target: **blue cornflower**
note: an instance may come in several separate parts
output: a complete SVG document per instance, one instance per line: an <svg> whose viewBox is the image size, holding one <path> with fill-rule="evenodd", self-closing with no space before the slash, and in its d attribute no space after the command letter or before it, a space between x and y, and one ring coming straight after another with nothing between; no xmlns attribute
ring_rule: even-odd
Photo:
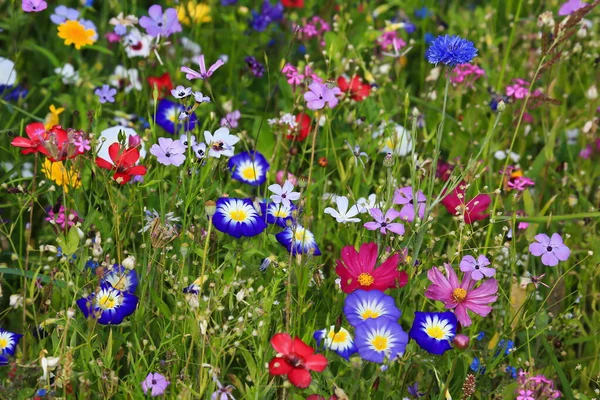
<svg viewBox="0 0 600 400"><path fill-rule="evenodd" d="M517 375L517 371L515 367L509 366L507 366L505 370L508 374L509 373L512 379L516 379Z"/></svg>
<svg viewBox="0 0 600 400"><path fill-rule="evenodd" d="M424 35L425 44L428 45L429 45L433 42L435 38L433 34L429 32L426 32Z"/></svg>
<svg viewBox="0 0 600 400"><path fill-rule="evenodd" d="M475 357L469 367L471 370L477 373L478 372L482 374L484 374L486 369L484 366L482 366L480 361L479 358Z"/></svg>
<svg viewBox="0 0 600 400"><path fill-rule="evenodd" d="M433 64L437 64L441 63L450 67L471 62L473 58L477 56L477 50L471 41L464 39L457 35L444 35L436 38L432 43L427 51L426 55L429 62Z"/></svg>
<svg viewBox="0 0 600 400"><path fill-rule="evenodd" d="M105 84L101 88L97 88L94 93L99 97L100 103L104 104L105 103L107 102L112 103L115 101L114 97L118 91L114 88L109 87L111 86Z"/></svg>

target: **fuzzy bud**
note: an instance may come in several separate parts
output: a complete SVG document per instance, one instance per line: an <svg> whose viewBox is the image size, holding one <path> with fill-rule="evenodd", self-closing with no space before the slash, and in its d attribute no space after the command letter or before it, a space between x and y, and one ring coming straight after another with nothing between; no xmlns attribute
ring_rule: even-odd
<svg viewBox="0 0 600 400"><path fill-rule="evenodd" d="M384 159L383 163L384 167L389 168L390 168L394 165L394 161L392 153L387 153L387 154Z"/></svg>
<svg viewBox="0 0 600 400"><path fill-rule="evenodd" d="M467 336L463 334L458 334L454 337L453 342L454 346L459 349L463 350L467 348L468 348L470 342L470 338Z"/></svg>
<svg viewBox="0 0 600 400"><path fill-rule="evenodd" d="M497 105L497 110L500 112L504 111L506 109L506 105L504 101L502 100L500 100Z"/></svg>

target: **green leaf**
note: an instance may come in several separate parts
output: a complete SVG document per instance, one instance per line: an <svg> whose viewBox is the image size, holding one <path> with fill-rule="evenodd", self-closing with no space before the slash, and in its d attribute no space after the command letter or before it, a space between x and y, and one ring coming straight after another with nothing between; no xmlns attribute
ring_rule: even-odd
<svg viewBox="0 0 600 400"><path fill-rule="evenodd" d="M565 373L557 359L553 349L549 345L545 337L540 341L543 345L558 376L561 383L561 389L566 399L571 399L575 398L571 389L571 385L566 376Z"/></svg>
<svg viewBox="0 0 600 400"><path fill-rule="evenodd" d="M48 284L52 283L57 286L61 288L66 288L67 286L66 282L61 280L53 280L49 277L44 275L40 275L35 271L24 271L20 269L16 268L0 268L0 274L4 274L21 276L26 277L30 279L39 279L44 283Z"/></svg>
<svg viewBox="0 0 600 400"><path fill-rule="evenodd" d="M77 251L79 244L80 239L79 236L78 230L77 228L73 226L69 231L66 239L66 243L64 247L63 248L63 253L67 255L71 255L75 253Z"/></svg>
<svg viewBox="0 0 600 400"><path fill-rule="evenodd" d="M30 41L26 41L23 45L23 48L36 52L38 52L44 55L52 64L55 68L57 68L61 66L61 64L58 59L52 52L45 48L41 46L39 46Z"/></svg>
<svg viewBox="0 0 600 400"><path fill-rule="evenodd" d="M114 56L113 52L105 47L97 45L88 45L90 46L86 46L85 49L95 50L95 51L106 54L112 56Z"/></svg>

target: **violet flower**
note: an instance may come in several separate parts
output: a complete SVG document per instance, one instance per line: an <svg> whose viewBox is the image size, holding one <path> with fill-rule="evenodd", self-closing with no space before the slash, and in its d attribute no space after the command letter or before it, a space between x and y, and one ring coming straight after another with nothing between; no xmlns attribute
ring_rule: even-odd
<svg viewBox="0 0 600 400"><path fill-rule="evenodd" d="M148 35L154 37L160 36L167 37L174 33L183 31L178 19L177 12L174 8L169 8L165 10L164 15L161 5L153 5L148 9L149 17L144 16L139 19L139 25L146 29Z"/></svg>
<svg viewBox="0 0 600 400"><path fill-rule="evenodd" d="M159 373L149 373L143 382L141 384L145 395L150 391L152 397L159 396L163 394L170 383L164 376Z"/></svg>
<svg viewBox="0 0 600 400"><path fill-rule="evenodd" d="M156 156L159 163L166 166L171 165L178 166L182 165L185 160L185 155L184 155L186 148L179 140L175 140L162 137L158 139L159 144L155 144L151 147L150 152L152 155Z"/></svg>
<svg viewBox="0 0 600 400"><path fill-rule="evenodd" d="M399 235L403 235L405 231L403 224L391 222L402 214L391 207L384 216L381 210L377 208L371 208L369 211L371 216L376 220L374 221L365 223L364 227L369 230L375 230L379 229L382 234L387 234L388 231L395 233Z"/></svg>
<svg viewBox="0 0 600 400"><path fill-rule="evenodd" d="M484 255L479 255L477 259L470 255L467 255L461 260L459 265L462 272L471 272L471 276L475 281L479 281L485 277L489 278L495 275L496 271L494 268L486 267L491 264L488 258Z"/></svg>
<svg viewBox="0 0 600 400"><path fill-rule="evenodd" d="M410 222L413 222L415 217L415 202L413 196L413 189L411 185L407 187L399 188L395 191L393 202L395 204L404 205L400 211L400 219ZM424 219L425 209L425 204L427 200L423 192L419 190L416 194L417 198L416 204L418 211L418 215L420 219Z"/></svg>
<svg viewBox="0 0 600 400"><path fill-rule="evenodd" d="M100 103L104 104L105 103L107 102L112 103L115 101L114 97L118 91L114 88L109 87L111 86L105 84L101 88L97 88L94 93L99 97Z"/></svg>
<svg viewBox="0 0 600 400"><path fill-rule="evenodd" d="M559 261L565 261L569 258L571 251L563 242L562 238L559 234L554 233L551 238L544 234L539 234L535 236L536 243L531 243L529 247L530 253L535 256L541 256L542 265L551 266L556 266Z"/></svg>
<svg viewBox="0 0 600 400"><path fill-rule="evenodd" d="M336 95L341 94L340 88L336 87L331 89L325 84L314 82L309 85L309 91L304 94L304 98L307 102L307 107L312 110L318 110L324 108L327 103L329 108L334 108L338 104L338 100Z"/></svg>
<svg viewBox="0 0 600 400"><path fill-rule="evenodd" d="M40 12L46 9L47 5L46 1L42 0L22 0L22 10L26 12Z"/></svg>

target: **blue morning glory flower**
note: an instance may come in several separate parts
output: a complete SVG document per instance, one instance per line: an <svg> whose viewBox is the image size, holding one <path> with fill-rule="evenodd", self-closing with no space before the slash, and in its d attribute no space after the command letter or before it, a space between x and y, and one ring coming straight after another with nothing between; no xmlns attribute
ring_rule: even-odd
<svg viewBox="0 0 600 400"><path fill-rule="evenodd" d="M382 364L385 358L393 359L404 354L405 349L409 339L408 335L397 322L392 321L386 318L378 318L367 320L355 329L355 342L359 355L365 360Z"/></svg>
<svg viewBox="0 0 600 400"><path fill-rule="evenodd" d="M232 172L232 178L247 184L254 186L258 186L262 184L266 181L266 174L270 167L269 163L263 155L255 150L250 152L242 152L230 158L227 165Z"/></svg>
<svg viewBox="0 0 600 400"><path fill-rule="evenodd" d="M433 64L437 64L441 63L450 67L471 62L473 58L477 56L477 50L471 41L464 39L457 35L444 35L436 38L432 43L427 51L426 56L429 62Z"/></svg>
<svg viewBox="0 0 600 400"><path fill-rule="evenodd" d="M260 203L262 213L264 218L266 215L266 222L270 224L277 224L283 228L287 228L287 221L290 220L293 222L293 218L292 214L296 207L293 203L287 205L283 203L278 204L273 202L269 202L267 203Z"/></svg>
<svg viewBox="0 0 600 400"><path fill-rule="evenodd" d="M137 274L135 270L130 270L119 264L114 264L112 269L106 272L105 273L101 281L102 282L107 282L111 284L111 286L118 290L129 293L134 293L138 285L138 278Z"/></svg>
<svg viewBox="0 0 600 400"><path fill-rule="evenodd" d="M15 352L18 343L20 339L23 335L10 332L1 328L0 329L0 365L8 365L8 356L13 356Z"/></svg>
<svg viewBox="0 0 600 400"><path fill-rule="evenodd" d="M193 113L189 114L187 119L180 121L179 118L180 114L187 111L182 104L175 103L167 99L161 99L157 105L156 118L156 123L166 131L171 134L180 133L191 131L195 128L197 121L196 115Z"/></svg>
<svg viewBox="0 0 600 400"><path fill-rule="evenodd" d="M409 334L412 339L416 341L419 346L426 351L433 354L441 355L448 350L452 349L451 342L456 334L457 319L453 312L447 312L415 312L415 318Z"/></svg>
<svg viewBox="0 0 600 400"><path fill-rule="evenodd" d="M313 336L317 342L317 346L320 347L323 340L323 347L334 351L339 355L347 360L348 360L350 356L358 351L355 345L351 335L346 329L341 326L336 333L335 326L332 325L329 329L325 329L316 331Z"/></svg>
<svg viewBox="0 0 600 400"><path fill-rule="evenodd" d="M266 229L267 225L263 220L255 209L250 199L226 198L221 198L216 201L217 210L212 219L214 225L216 229L237 238L244 236L248 237L255 236L259 234Z"/></svg>
<svg viewBox="0 0 600 400"><path fill-rule="evenodd" d="M322 255L314 239L314 234L299 224L295 225L287 228L283 231L275 235L278 242L285 247L292 255L301 254L308 254L317 256Z"/></svg>
<svg viewBox="0 0 600 400"><path fill-rule="evenodd" d="M374 319L386 319L396 323L401 315L401 311L396 307L394 299L390 296L378 290L372 290L368 291L362 290L357 290L347 296L344 303L343 311L348 321L352 326L357 327L369 320Z"/></svg>
<svg viewBox="0 0 600 400"><path fill-rule="evenodd" d="M120 291L112 287L110 283L103 281L100 285L100 290L76 301L78 306L84 314L86 318L97 318L98 323L104 325L116 325L121 323L124 318L132 314L136 309L138 302L138 298L130 293Z"/></svg>

